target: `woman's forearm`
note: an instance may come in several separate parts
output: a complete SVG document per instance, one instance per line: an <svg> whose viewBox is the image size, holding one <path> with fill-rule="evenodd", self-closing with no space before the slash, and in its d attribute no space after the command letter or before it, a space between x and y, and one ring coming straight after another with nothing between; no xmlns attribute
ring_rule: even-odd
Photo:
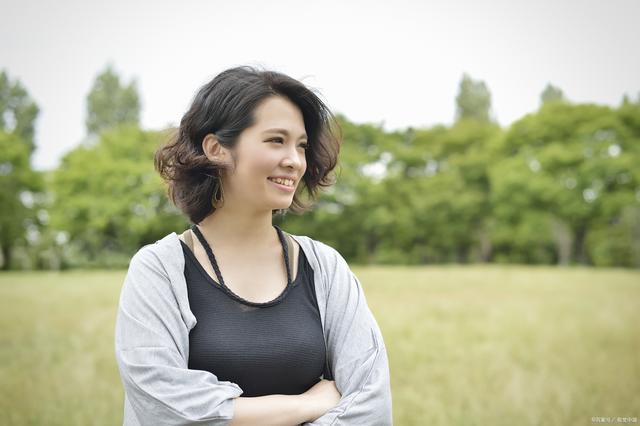
<svg viewBox="0 0 640 426"><path fill-rule="evenodd" d="M309 404L309 400L302 395L268 395L259 397L239 397L234 399L234 416L230 423L233 426L253 426L257 425L266 426L292 426L301 424L314 419L314 412L313 407Z"/></svg>

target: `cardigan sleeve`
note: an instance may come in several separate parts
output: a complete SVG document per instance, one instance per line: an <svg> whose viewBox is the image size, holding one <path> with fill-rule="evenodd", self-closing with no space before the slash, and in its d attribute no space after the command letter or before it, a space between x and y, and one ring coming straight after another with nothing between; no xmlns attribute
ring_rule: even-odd
<svg viewBox="0 0 640 426"><path fill-rule="evenodd" d="M137 418L137 422L130 420L132 424L149 425L183 425L188 424L227 425L233 416L234 404L233 399L241 395L243 390L236 384L218 380L214 374L206 371L188 369L188 327L183 319L167 273L155 253L144 246L132 259L122 288L117 315L115 335L115 354L126 396Z"/></svg>
<svg viewBox="0 0 640 426"><path fill-rule="evenodd" d="M325 326L329 363L336 386L341 395L341 399L338 405L313 422L304 424L311 426L340 425L357 425L380 426L392 425L392 403L387 352L380 329L367 304L361 283L353 273L344 258L334 249L327 246L330 253L324 273L327 280L327 292Z"/></svg>

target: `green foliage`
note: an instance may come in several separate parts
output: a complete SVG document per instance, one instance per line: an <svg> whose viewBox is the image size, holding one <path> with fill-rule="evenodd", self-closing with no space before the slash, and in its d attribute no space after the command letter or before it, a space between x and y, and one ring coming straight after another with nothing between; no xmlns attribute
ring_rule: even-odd
<svg viewBox="0 0 640 426"><path fill-rule="evenodd" d="M637 124L640 116L638 105L626 102L618 110L598 105L573 105L566 102L547 102L535 113L527 115L504 131L494 124L471 118L461 119L449 127L440 125L431 128L389 133L369 124L356 125L343 118L344 140L338 184L323 196L314 212L306 217L285 218L290 231L310 235L334 245L351 261L365 263L425 263L493 261L503 263L577 263L614 266L640 266L638 256L640 241L635 217L640 199L640 147Z"/></svg>
<svg viewBox="0 0 640 426"><path fill-rule="evenodd" d="M501 130L496 125L472 119L461 120L451 128L440 126L426 130L386 133L379 127L367 124L356 125L342 120L344 143L341 155L339 183L324 195L312 215L301 218L289 217L285 221L291 231L313 235L338 247L345 256L353 261L367 263L422 263L481 260L488 255L481 249L475 251L475 244L482 245L487 238L487 223L490 212L488 166Z"/></svg>
<svg viewBox="0 0 640 426"><path fill-rule="evenodd" d="M162 181L153 168L153 153L166 137L162 132L144 131L130 125L124 125L103 133L94 146L81 146L66 154L54 175L52 185L54 195L52 226L67 233L70 240L68 256L71 263L89 265L99 264L126 265L131 255L142 245L154 242L171 231L184 227L186 223L165 196Z"/></svg>
<svg viewBox="0 0 640 426"><path fill-rule="evenodd" d="M553 102L560 102L565 101L564 95L562 91L559 87L555 86L550 83L549 82L541 94L540 99L542 105Z"/></svg>
<svg viewBox="0 0 640 426"><path fill-rule="evenodd" d="M87 112L86 125L88 134L98 134L101 132L123 124L138 124L140 113L140 103L135 81L125 85L121 84L119 77L109 65L102 73L98 75L87 97Z"/></svg>
<svg viewBox="0 0 640 426"><path fill-rule="evenodd" d="M483 81L475 81L470 76L465 73L462 78L459 87L459 92L456 98L456 120L469 119L473 119L485 122L491 121L491 95L487 86Z"/></svg>
<svg viewBox="0 0 640 426"><path fill-rule="evenodd" d="M452 125L388 132L379 124L354 124L341 114L337 116L344 139L336 172L337 184L324 190L311 213L274 218L291 233L313 237L337 248L352 263L412 264L454 262L545 263L640 267L640 240L638 220L640 204L640 101L625 99L618 108L565 102L561 90L549 84L542 95L542 107L503 130L490 119L490 94L485 84L464 74L457 99L457 119ZM164 186L153 167L153 151L167 139L163 133L138 128L139 103L134 83L125 88L110 67L99 76L87 100L90 141L67 153L59 168L45 178L49 196L42 202L35 193L31 206L24 205L28 195L43 185L27 166L31 149L19 129L30 126L11 126L0 135L0 172L3 221L0 229L5 259L16 244L33 267L122 266L139 247L187 226L188 222L166 198ZM29 96L3 74L5 95L1 99L12 99L13 111L23 111L14 105L29 105ZM27 239L25 229L41 237Z"/></svg>
<svg viewBox="0 0 640 426"><path fill-rule="evenodd" d="M19 81L11 81L6 71L2 70L0 73L0 130L5 132L14 134L19 137L22 143L27 144L29 155L35 150L34 137L35 121L40 110Z"/></svg>
<svg viewBox="0 0 640 426"><path fill-rule="evenodd" d="M640 207L636 206L629 206L622 209L619 215L614 218L610 223L604 223L597 225L590 229L586 241L587 247L594 265L606 267L623 265L627 266L640 267Z"/></svg>
<svg viewBox="0 0 640 426"><path fill-rule="evenodd" d="M591 251L585 246L585 239L590 228L619 221L624 208L637 204L636 193L640 184L640 171L636 166L640 157L640 146L636 137L617 111L607 107L592 105L572 105L564 103L545 104L536 114L530 114L512 125L506 134L501 147L503 158L492 167L492 202L497 206L496 217L497 221L507 221L513 226L529 220L525 217L532 212L544 213L549 219L547 225L540 229L541 236L547 233L549 226L560 223L569 228L572 235L573 245L569 257L582 263L590 262ZM621 258L617 264L632 265L626 261ZM558 253L563 242L556 241Z"/></svg>
<svg viewBox="0 0 640 426"><path fill-rule="evenodd" d="M628 129L635 138L640 139L640 94L639 92L637 102L631 102L625 95L625 99L618 109L618 116L623 125Z"/></svg>
<svg viewBox="0 0 640 426"><path fill-rule="evenodd" d="M30 159L35 147L34 142L34 128L39 109L26 90L19 81L11 81L7 72L3 70L0 74L0 250L0 264L4 270L14 267L16 249L27 245L27 232L36 233L38 226L37 213L41 199L41 193L44 189L40 174L31 169Z"/></svg>
<svg viewBox="0 0 640 426"><path fill-rule="evenodd" d="M2 249L2 269L8 269L12 266L12 255L16 245L26 244L25 233L28 227L33 227L36 221L36 199L37 193L43 190L43 183L40 174L31 169L29 146L17 134L0 131L0 245Z"/></svg>

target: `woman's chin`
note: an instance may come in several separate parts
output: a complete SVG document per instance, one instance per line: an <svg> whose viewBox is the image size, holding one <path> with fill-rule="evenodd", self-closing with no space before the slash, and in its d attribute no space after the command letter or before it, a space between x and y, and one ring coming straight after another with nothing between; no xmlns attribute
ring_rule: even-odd
<svg viewBox="0 0 640 426"><path fill-rule="evenodd" d="M272 203L272 210L283 209L287 209L291 206L292 202L292 196L291 199L287 201L277 202Z"/></svg>
<svg viewBox="0 0 640 426"><path fill-rule="evenodd" d="M282 204L276 205L271 209L274 210L283 210L288 209L291 205L291 203L287 204Z"/></svg>

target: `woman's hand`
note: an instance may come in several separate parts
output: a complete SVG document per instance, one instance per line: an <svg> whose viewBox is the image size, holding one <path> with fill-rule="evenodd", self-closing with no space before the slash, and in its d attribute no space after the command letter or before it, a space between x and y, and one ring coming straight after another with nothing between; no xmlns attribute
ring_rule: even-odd
<svg viewBox="0 0 640 426"><path fill-rule="evenodd" d="M301 395L308 407L312 416L308 421L313 421L321 416L339 403L341 396L335 385L334 381L323 379L321 379L318 383Z"/></svg>
<svg viewBox="0 0 640 426"><path fill-rule="evenodd" d="M314 421L339 403L341 396L336 387L334 381L321 380L303 394L291 395L285 395L277 394L258 397L239 397L234 399L234 416L229 425L239 426L259 424L269 426L296 425Z"/></svg>

